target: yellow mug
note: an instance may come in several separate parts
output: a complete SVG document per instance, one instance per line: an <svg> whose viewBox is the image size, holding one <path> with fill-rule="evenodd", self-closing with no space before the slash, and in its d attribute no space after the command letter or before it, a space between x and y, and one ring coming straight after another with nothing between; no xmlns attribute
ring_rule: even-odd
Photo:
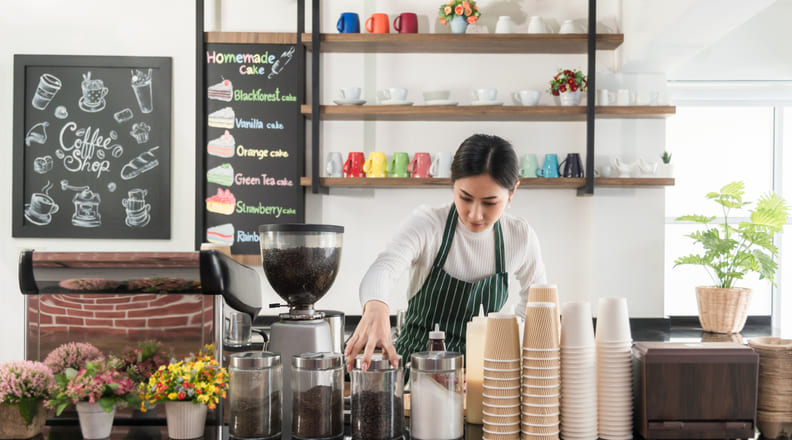
<svg viewBox="0 0 792 440"><path fill-rule="evenodd" d="M386 156L384 152L371 152L364 164L363 169L367 177L382 178L387 177L386 169L387 165Z"/></svg>

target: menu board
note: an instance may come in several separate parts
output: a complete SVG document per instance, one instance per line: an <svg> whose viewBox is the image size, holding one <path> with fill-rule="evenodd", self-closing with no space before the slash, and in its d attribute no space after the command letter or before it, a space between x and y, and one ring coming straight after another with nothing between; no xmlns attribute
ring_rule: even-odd
<svg viewBox="0 0 792 440"><path fill-rule="evenodd" d="M205 90L204 165L204 241L229 245L233 254L260 254L258 228L262 224L304 222L304 191L300 184L304 161L304 145L300 145L300 134L305 126L299 109L303 99L300 76L305 75L296 45L273 44L205 44Z"/></svg>
<svg viewBox="0 0 792 440"><path fill-rule="evenodd" d="M170 237L171 59L162 57L14 55L13 237L116 238L153 238L166 239Z"/></svg>

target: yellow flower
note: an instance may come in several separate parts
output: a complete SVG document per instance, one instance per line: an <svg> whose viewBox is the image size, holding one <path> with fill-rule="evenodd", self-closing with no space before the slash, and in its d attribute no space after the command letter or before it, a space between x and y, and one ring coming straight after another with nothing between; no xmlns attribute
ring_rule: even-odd
<svg viewBox="0 0 792 440"><path fill-rule="evenodd" d="M168 399L173 400L177 400L178 398L178 394L174 392L168 394Z"/></svg>

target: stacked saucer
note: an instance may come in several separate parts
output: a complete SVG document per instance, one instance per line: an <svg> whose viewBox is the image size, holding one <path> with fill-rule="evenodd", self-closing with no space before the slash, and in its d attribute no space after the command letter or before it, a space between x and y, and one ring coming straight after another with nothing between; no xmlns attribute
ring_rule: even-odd
<svg viewBox="0 0 792 440"><path fill-rule="evenodd" d="M520 427L522 440L557 440L559 435L560 364L560 353L557 321L558 317L557 304L553 302L528 302L526 306L522 354L521 422Z"/></svg>
<svg viewBox="0 0 792 440"><path fill-rule="evenodd" d="M632 356L631 351L632 343L626 297L610 297L599 299L596 332L597 382L598 398L598 423L599 437L608 440L626 440L632 438L633 430Z"/></svg>
<svg viewBox="0 0 792 440"><path fill-rule="evenodd" d="M485 334L483 369L482 418L484 440L518 440L520 431L520 345L518 324L515 315L502 313L490 313L487 318Z"/></svg>
<svg viewBox="0 0 792 440"><path fill-rule="evenodd" d="M596 350L590 302L568 302L563 305L562 316L561 351L561 435L566 440L596 440L598 436L597 421L597 405L592 404L597 401L597 383Z"/></svg>

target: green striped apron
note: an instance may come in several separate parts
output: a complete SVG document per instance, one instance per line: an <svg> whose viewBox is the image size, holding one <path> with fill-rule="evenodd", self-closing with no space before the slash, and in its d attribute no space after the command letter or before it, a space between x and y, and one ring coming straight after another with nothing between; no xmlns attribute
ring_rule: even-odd
<svg viewBox="0 0 792 440"><path fill-rule="evenodd" d="M431 270L418 293L409 300L406 318L400 335L395 345L397 351L407 363L413 352L425 351L428 343L428 332L433 329L435 323L439 323L440 329L446 332L446 350L465 353L465 336L466 324L479 310L481 303L487 312L499 311L506 302L508 295L508 275L505 269L504 247L502 229L499 221L494 225L496 258L496 273L482 280L471 283L454 278L443 269L455 232L459 214L452 204L447 220L441 244Z"/></svg>

